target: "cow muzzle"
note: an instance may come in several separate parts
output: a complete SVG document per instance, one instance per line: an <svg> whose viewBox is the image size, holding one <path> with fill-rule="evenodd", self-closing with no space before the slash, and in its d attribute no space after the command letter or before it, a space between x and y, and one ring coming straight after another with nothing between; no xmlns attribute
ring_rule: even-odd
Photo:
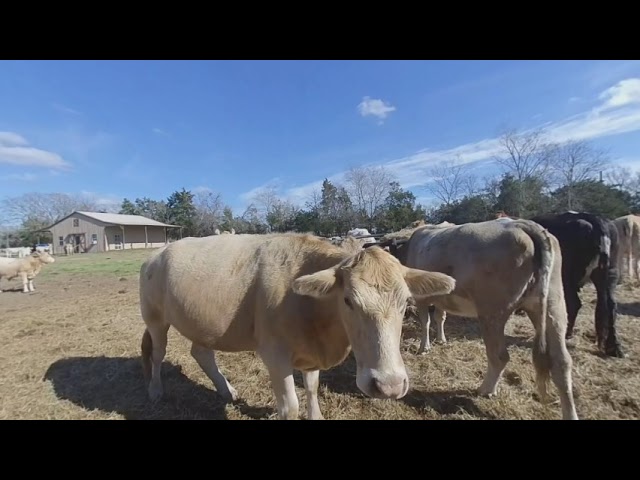
<svg viewBox="0 0 640 480"><path fill-rule="evenodd" d="M372 398L385 399L399 399L405 396L409 389L409 379L406 371L383 374L375 370L369 369L364 369L357 379L358 388L364 393Z"/></svg>

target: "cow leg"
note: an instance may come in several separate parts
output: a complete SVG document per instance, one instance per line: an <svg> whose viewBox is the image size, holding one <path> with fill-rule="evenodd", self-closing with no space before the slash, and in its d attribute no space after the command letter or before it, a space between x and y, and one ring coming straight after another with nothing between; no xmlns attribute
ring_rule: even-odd
<svg viewBox="0 0 640 480"><path fill-rule="evenodd" d="M23 293L29 293L28 284L28 278L26 273L22 273L20 274L23 285Z"/></svg>
<svg viewBox="0 0 640 480"><path fill-rule="evenodd" d="M574 329L575 323L578 313L582 306L581 300L578 292L578 288L571 285L567 285L564 290L568 318L567 322L566 339L572 338L574 334Z"/></svg>
<svg viewBox="0 0 640 480"><path fill-rule="evenodd" d="M191 352L190 353L207 376L213 383L217 391L223 398L227 402L233 402L237 400L238 396L237 391L233 388L225 377L220 371L215 360L215 352L212 350L192 342Z"/></svg>
<svg viewBox="0 0 640 480"><path fill-rule="evenodd" d="M148 392L149 398L153 401L159 400L163 395L163 387L161 379L161 369L162 363L166 354L167 340L167 336L169 325L155 323L147 326L147 330L150 336L152 345L151 354L151 378L149 383Z"/></svg>
<svg viewBox="0 0 640 480"><path fill-rule="evenodd" d="M483 396L494 396L497 392L497 387L503 372L510 358L506 344L504 330L508 316L492 317L481 315L479 318L480 328L485 346L488 362L487 369L482 383L478 389L478 393Z"/></svg>
<svg viewBox="0 0 640 480"><path fill-rule="evenodd" d="M318 399L319 375L319 369L307 372L302 372L306 395L307 407L307 419L312 420L325 420L321 412Z"/></svg>
<svg viewBox="0 0 640 480"><path fill-rule="evenodd" d="M436 336L436 341L443 344L446 344L446 339L444 331L444 326L446 319L446 311L436 307L435 309L434 316L436 323L436 329L437 327Z"/></svg>
<svg viewBox="0 0 640 480"><path fill-rule="evenodd" d="M268 370L276 400L279 419L288 420L297 420L299 415L299 401L296 393L293 372L293 367L289 356L285 350L281 350L276 347L262 348L257 352L263 361Z"/></svg>
<svg viewBox="0 0 640 480"><path fill-rule="evenodd" d="M430 320L430 315L429 310L430 304L424 302L416 301L416 307L418 312L418 316L421 328L420 344L417 352L418 356L424 354L431 349L431 345L429 336Z"/></svg>
<svg viewBox="0 0 640 480"><path fill-rule="evenodd" d="M614 270L605 271L600 268L596 268L591 275L591 279L597 291L597 300L595 318L595 328L598 348L608 356L623 358L625 355L618 340L615 325L617 314L617 306L614 294L617 281L617 277Z"/></svg>
<svg viewBox="0 0 640 480"><path fill-rule="evenodd" d="M557 312L557 308L564 309L565 305L552 299L549 302L549 309L547 313L547 319L542 319L542 312L538 305L526 307L526 311L535 329L535 334L533 342L533 362L536 372L536 385L540 402L544 404L551 402L547 391L549 373L559 393L563 419L568 420L578 420L572 388L572 360L566 346L565 333L566 327L563 323L563 311ZM541 337L544 331L544 338Z"/></svg>

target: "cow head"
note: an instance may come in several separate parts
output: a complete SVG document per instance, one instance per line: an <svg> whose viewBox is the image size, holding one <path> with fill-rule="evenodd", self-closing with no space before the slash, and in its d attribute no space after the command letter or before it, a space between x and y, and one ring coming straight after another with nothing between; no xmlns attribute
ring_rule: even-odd
<svg viewBox="0 0 640 480"><path fill-rule="evenodd" d="M46 264L54 263L55 262L55 258L47 252L43 251L36 251L32 253L33 257L38 259L41 263Z"/></svg>
<svg viewBox="0 0 640 480"><path fill-rule="evenodd" d="M293 290L298 294L321 298L333 297L348 337L357 363L357 387L367 395L376 398L401 398L408 392L409 381L400 350L401 331L406 309L412 297L417 297L448 294L455 288L455 280L445 274L414 269L405 267L394 257L380 248L365 248L350 256L334 267L297 278L293 284Z"/></svg>

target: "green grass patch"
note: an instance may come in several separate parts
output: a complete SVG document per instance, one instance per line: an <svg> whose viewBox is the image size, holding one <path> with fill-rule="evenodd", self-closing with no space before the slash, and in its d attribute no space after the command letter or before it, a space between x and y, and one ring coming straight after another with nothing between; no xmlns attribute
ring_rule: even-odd
<svg viewBox="0 0 640 480"><path fill-rule="evenodd" d="M139 270L141 265L155 249L137 249L133 250L114 251L101 253L96 253L78 254L70 256L56 256L56 262L43 268L40 275L47 277L53 277L66 274L97 274L102 275L131 276L139 274Z"/></svg>

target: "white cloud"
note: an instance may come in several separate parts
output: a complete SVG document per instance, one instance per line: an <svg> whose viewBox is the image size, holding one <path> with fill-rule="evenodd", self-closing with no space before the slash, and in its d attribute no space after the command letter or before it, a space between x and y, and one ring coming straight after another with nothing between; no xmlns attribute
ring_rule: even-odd
<svg viewBox="0 0 640 480"><path fill-rule="evenodd" d="M615 162L621 167L625 167L629 169L634 172L640 172L640 157L624 157Z"/></svg>
<svg viewBox="0 0 640 480"><path fill-rule="evenodd" d="M194 193L212 193L213 191L212 189L206 186L197 186L191 190Z"/></svg>
<svg viewBox="0 0 640 480"><path fill-rule="evenodd" d="M240 199L245 203L249 203L253 201L253 197L264 189L269 188L274 188L279 191L281 190L281 184L282 182L280 176L272 179L266 183L260 186L254 188L250 190L239 195Z"/></svg>
<svg viewBox="0 0 640 480"><path fill-rule="evenodd" d="M59 103L54 103L50 106L56 110L63 113L75 115L79 116L83 114L79 111Z"/></svg>
<svg viewBox="0 0 640 480"><path fill-rule="evenodd" d="M365 96L357 108L360 115L364 117L369 116L373 116L379 119L379 124L382 124L383 120L392 112L396 111L396 107L380 99L373 99L367 96Z"/></svg>
<svg viewBox="0 0 640 480"><path fill-rule="evenodd" d="M600 110L622 107L628 105L640 103L640 78L630 78L619 82L606 90L600 94L599 99L604 101L604 103L600 108Z"/></svg>
<svg viewBox="0 0 640 480"><path fill-rule="evenodd" d="M11 132L0 132L0 145L9 146L25 146L29 144L21 135Z"/></svg>
<svg viewBox="0 0 640 480"><path fill-rule="evenodd" d="M152 132L158 135L163 136L170 136L169 133L157 127L152 129Z"/></svg>
<svg viewBox="0 0 640 480"><path fill-rule="evenodd" d="M57 169L64 169L70 167L70 164L64 160L61 156L55 153L28 146L28 142L19 134L12 132L0 132L0 163L10 164L22 166L39 166Z"/></svg>
<svg viewBox="0 0 640 480"><path fill-rule="evenodd" d="M601 93L598 97L601 103L590 110L557 122L547 122L536 128L543 128L551 140L562 142L572 140L591 140L640 130L640 78L630 78L619 82ZM489 162L501 151L498 138L489 138L447 149L434 151L426 149L409 156L393 160L383 164L394 173L403 188L411 188L426 184L430 179L427 170L431 165L460 156L462 163ZM322 179L302 186L291 187L283 191L283 196L301 205L307 200L314 189L320 188ZM330 180L340 182L345 172L339 172L329 177ZM258 187L241 196L244 198L263 187Z"/></svg>
<svg viewBox="0 0 640 480"><path fill-rule="evenodd" d="M580 97L574 96L569 98L569 103L573 103L580 102L582 99Z"/></svg>

